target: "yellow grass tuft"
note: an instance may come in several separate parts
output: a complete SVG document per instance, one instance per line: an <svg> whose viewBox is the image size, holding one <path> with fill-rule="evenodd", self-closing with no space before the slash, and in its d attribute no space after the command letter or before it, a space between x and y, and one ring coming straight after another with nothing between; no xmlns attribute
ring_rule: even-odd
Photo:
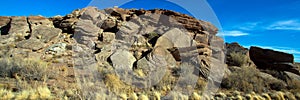
<svg viewBox="0 0 300 100"><path fill-rule="evenodd" d="M0 97L7 92L7 90L2 88L1 90L0 88Z"/></svg>
<svg viewBox="0 0 300 100"><path fill-rule="evenodd" d="M13 98L15 95L10 91L4 91L6 92L2 94L1 99L5 100L9 100Z"/></svg>
<svg viewBox="0 0 300 100"><path fill-rule="evenodd" d="M280 99L281 100L285 100L284 95L284 93L280 91L279 91L276 93Z"/></svg>
<svg viewBox="0 0 300 100"><path fill-rule="evenodd" d="M23 100L28 99L30 92L29 91L25 91L25 90L21 92L16 95L15 100Z"/></svg>
<svg viewBox="0 0 300 100"><path fill-rule="evenodd" d="M264 93L261 95L265 100L271 100L271 97L268 95L270 94Z"/></svg>
<svg viewBox="0 0 300 100"><path fill-rule="evenodd" d="M235 98L235 100L243 100L243 97L240 95L236 95Z"/></svg>
<svg viewBox="0 0 300 100"><path fill-rule="evenodd" d="M139 100L149 100L148 96L147 96L143 94L141 94L138 99Z"/></svg>
<svg viewBox="0 0 300 100"><path fill-rule="evenodd" d="M122 93L119 95L122 100L127 100L128 97L127 96L125 93Z"/></svg>
<svg viewBox="0 0 300 100"><path fill-rule="evenodd" d="M133 93L130 94L128 100L138 100L138 98L137 94L133 92Z"/></svg>
<svg viewBox="0 0 300 100"><path fill-rule="evenodd" d="M37 88L38 93L40 98L43 99L51 99L51 91L46 87L41 87Z"/></svg>
<svg viewBox="0 0 300 100"><path fill-rule="evenodd" d="M144 74L142 69L137 69L133 71L139 76L144 77L146 75Z"/></svg>
<svg viewBox="0 0 300 100"><path fill-rule="evenodd" d="M35 90L30 90L29 94L30 92L29 97L30 100L35 100L39 99L39 95L37 91Z"/></svg>
<svg viewBox="0 0 300 100"><path fill-rule="evenodd" d="M191 100L201 100L201 97L198 93L194 92L193 91L191 98Z"/></svg>
<svg viewBox="0 0 300 100"><path fill-rule="evenodd" d="M285 93L286 99L291 100L297 100L295 96L291 93L289 92L287 92Z"/></svg>
<svg viewBox="0 0 300 100"><path fill-rule="evenodd" d="M96 93L95 99L98 100L106 100L107 99L107 95L105 94Z"/></svg>
<svg viewBox="0 0 300 100"><path fill-rule="evenodd" d="M105 83L107 88L113 92L119 93L120 92L125 90L126 86L123 81L121 81L117 75L113 74L106 74L105 77Z"/></svg>
<svg viewBox="0 0 300 100"><path fill-rule="evenodd" d="M156 100L160 100L161 96L161 94L159 92L155 91L154 94L154 99Z"/></svg>
<svg viewBox="0 0 300 100"><path fill-rule="evenodd" d="M253 96L250 94L246 94L245 97L247 100L253 100Z"/></svg>

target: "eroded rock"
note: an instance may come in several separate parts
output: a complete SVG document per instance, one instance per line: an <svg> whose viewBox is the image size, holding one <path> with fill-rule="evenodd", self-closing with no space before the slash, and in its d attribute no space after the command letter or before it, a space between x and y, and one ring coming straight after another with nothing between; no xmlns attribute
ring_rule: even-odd
<svg viewBox="0 0 300 100"><path fill-rule="evenodd" d="M136 60L136 59L129 51L123 50L119 50L115 51L110 57L111 62L112 60L113 66L114 67L117 69L132 69L133 65L133 64Z"/></svg>
<svg viewBox="0 0 300 100"><path fill-rule="evenodd" d="M298 69L297 68L293 63L294 63L294 56L291 54L289 54L281 52L268 49L264 49L257 47L250 47L250 51L249 52L251 60L254 62L257 67L261 69L265 69L281 71L289 71L299 75L300 74Z"/></svg>

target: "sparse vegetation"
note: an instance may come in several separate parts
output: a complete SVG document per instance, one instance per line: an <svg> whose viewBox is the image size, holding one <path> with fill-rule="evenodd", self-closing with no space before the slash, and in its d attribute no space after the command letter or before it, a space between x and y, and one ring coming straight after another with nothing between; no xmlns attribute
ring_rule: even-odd
<svg viewBox="0 0 300 100"><path fill-rule="evenodd" d="M224 88L231 90L235 90L242 91L248 93L252 91L259 93L266 92L270 91L271 90L281 91L286 89L286 86L284 82L283 81L275 80L270 79L261 77L260 74L259 70L254 67L245 67L245 66L238 70L236 71L223 80L221 86Z"/></svg>
<svg viewBox="0 0 300 100"><path fill-rule="evenodd" d="M112 9L100 10L88 7L81 10L77 10L69 14L64 17L58 16L48 19L40 16L36 18L30 17L22 17L23 21L18 17L6 17L10 22L4 24L11 27L4 31L6 36L0 39L0 100L24 100L28 99L33 100L133 100L158 100L163 99L186 100L209 100L213 99L220 100L241 100L246 98L248 100L267 100L276 99L281 100L285 98L292 100L296 99L300 100L300 81L294 80L287 78L284 71L273 68L273 63L280 65L282 60L273 62L277 56L264 57L272 54L258 56L258 63L253 59L253 55L261 54L251 53L252 49L248 50L237 43L233 43L231 47L223 45L224 40L216 36L217 28L205 21L200 21L189 16L174 12L165 10L127 10L115 7ZM212 96L208 93L212 85L207 83L219 85L219 81L215 81L219 77L215 77L214 72L210 72L209 68L218 67L224 64L223 56L227 58L228 70L226 67L224 75L227 76L221 84L222 87L218 93ZM134 74L123 69L124 74L116 74L117 65L125 65L134 70ZM113 61L111 56L119 49L124 49L129 51L116 57L119 61ZM170 17L166 21L160 22L155 22L164 20L164 16L150 16L152 13L156 13L165 14ZM19 21L29 22L23 27L18 27ZM134 58L130 56L135 57L130 64L124 64L127 58ZM264 70L264 64L259 64L261 59L266 61L268 66ZM288 54L287 59L291 65L293 58ZM28 31L24 33L18 30L26 30L29 27ZM108 11L114 11L110 14L103 14ZM188 60L192 60L192 65L190 65ZM142 66L145 64L151 64L151 66ZM223 54L227 48L227 55ZM144 59L145 63L138 63ZM148 16L141 17L144 13ZM141 89L139 86L146 87ZM178 23L174 23L176 19ZM179 27L182 23L183 27ZM258 65L255 69L255 64ZM298 67L300 64L296 63ZM30 34L26 36L22 35Z"/></svg>
<svg viewBox="0 0 300 100"><path fill-rule="evenodd" d="M288 88L289 90L290 88L291 92L297 93L300 93L300 81L298 80L292 80L287 82L288 86Z"/></svg>
<svg viewBox="0 0 300 100"><path fill-rule="evenodd" d="M229 76L223 80L222 84L221 84L223 88L225 88L235 90L247 92L255 91L256 92L261 92L267 87L265 87L263 79L261 79L258 75L258 73L259 71L253 67L241 67L243 68L239 71L233 73Z"/></svg>
<svg viewBox="0 0 300 100"><path fill-rule="evenodd" d="M48 69L48 65L47 63L43 61L38 59L27 58L21 59L23 58L1 58L0 61L0 77L4 77L3 78L7 77L26 80L38 80L40 81L45 79L46 78L51 76L51 73L46 69Z"/></svg>
<svg viewBox="0 0 300 100"><path fill-rule="evenodd" d="M127 90L129 90L124 88L128 88L125 83L121 80L120 80L118 76L114 74L106 74L105 77L105 83L107 88L113 92L118 93L126 92L124 91Z"/></svg>
<svg viewBox="0 0 300 100"><path fill-rule="evenodd" d="M229 58L231 65L236 66L242 66L247 63L247 56L243 54L240 52L234 52L230 53L230 60Z"/></svg>
<svg viewBox="0 0 300 100"><path fill-rule="evenodd" d="M12 92L11 90L1 89L0 90L0 96L1 100L7 100L11 99L18 100L27 100L27 99L31 100L35 100L39 99L44 100L48 100L53 98L53 96L49 89L50 88L44 87L39 87L35 89L24 90L17 92Z"/></svg>

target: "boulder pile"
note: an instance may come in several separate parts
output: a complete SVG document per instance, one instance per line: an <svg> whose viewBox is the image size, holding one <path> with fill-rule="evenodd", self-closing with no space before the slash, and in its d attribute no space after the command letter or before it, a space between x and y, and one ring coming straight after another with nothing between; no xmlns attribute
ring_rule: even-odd
<svg viewBox="0 0 300 100"><path fill-rule="evenodd" d="M260 78L276 80L283 80L287 83L291 80L300 80L299 68L294 63L293 55L257 47L252 47L248 50L237 43L225 44L223 39L217 36L218 30L215 26L208 22L202 21L187 15L168 10L158 9L148 10L124 9L115 7L101 10L94 7L86 7L88 8L78 9L65 16L56 16L49 18L38 16L0 17L0 58L33 58L40 59L48 63L51 67L60 69L58 71L66 71L60 77L49 81L45 81L49 87L58 82L65 81L71 83L77 82L83 91L81 95L84 97L89 96L95 93L102 93L110 95L105 89L107 88L112 91L118 94L122 94L121 98L126 98L127 95L132 94L137 98L137 94L141 97L146 98L146 95L165 96L173 89L183 92L182 96L192 95L192 98L201 98L198 94L205 86L220 85L223 79L228 77L232 74L242 70L244 66L257 68ZM237 60L242 60L234 58L233 54L238 54L243 56L243 64L231 63ZM220 94L215 95L220 98L230 97L230 95ZM200 91L196 93L192 90L195 89ZM177 92L171 91L170 95ZM236 98L243 98L237 95ZM281 78L282 73L285 77Z"/></svg>

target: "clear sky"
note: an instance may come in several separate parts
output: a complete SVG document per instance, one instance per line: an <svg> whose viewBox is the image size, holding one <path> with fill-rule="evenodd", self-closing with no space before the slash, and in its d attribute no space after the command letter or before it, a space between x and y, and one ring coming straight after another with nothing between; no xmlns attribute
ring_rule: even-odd
<svg viewBox="0 0 300 100"><path fill-rule="evenodd" d="M296 62L300 62L300 22L300 0L169 0L170 2L167 2L163 0L136 0L119 6L125 8L143 8L147 9L156 8L160 8L169 9L188 14L195 16L197 18L210 21L215 24L219 21L221 25L216 25L223 30L221 32L225 38L226 42L237 42L246 47L252 46L253 45L294 54ZM83 8L89 5L96 5L99 7L107 7L114 3L109 2L118 2L129 1L127 0L98 0L99 2L91 0L6 0L1 2L0 11L0 16L17 16L40 15L46 16L48 17L56 15L65 15L78 8ZM189 6L176 5L175 3L169 3L175 1L188 4ZM207 1L211 8L207 8L202 2ZM101 1L106 1L107 4L100 2ZM218 21L213 18L218 17ZM210 12L211 9L214 13ZM207 17L203 17L204 14Z"/></svg>

